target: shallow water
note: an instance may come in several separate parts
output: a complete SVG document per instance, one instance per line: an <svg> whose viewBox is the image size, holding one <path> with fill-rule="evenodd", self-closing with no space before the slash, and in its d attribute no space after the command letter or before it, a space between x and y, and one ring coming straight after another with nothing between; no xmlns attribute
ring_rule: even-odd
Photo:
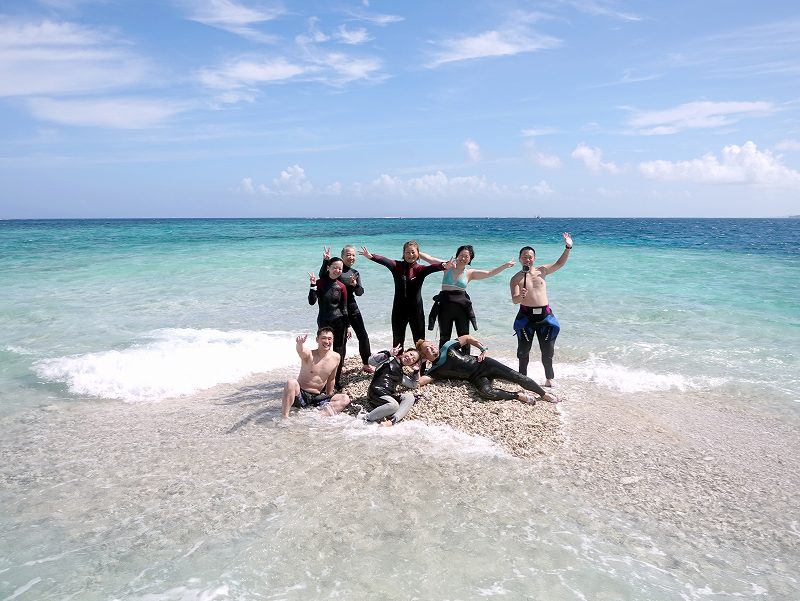
<svg viewBox="0 0 800 601"><path fill-rule="evenodd" d="M797 599L799 522L792 498L797 489L798 429L798 225L796 220L551 220L197 221L0 222L0 326L6 337L0 350L0 459L0 599L482 599ZM514 256L521 245L532 242L544 262L561 253L560 231L572 231L576 247L567 266L548 280L552 303L562 323L556 366L569 445L559 454L532 461L512 459L484 441L410 422L390 431L374 431L344 417L324 421L305 413L281 425L277 407L281 381L295 372L293 336L314 327L315 310L305 304L307 272L317 269L323 244L366 243L373 252L397 256L403 241L416 236L427 251L446 258L465 237L477 247L476 267L491 268ZM497 357L514 362L507 273L470 286L481 334ZM367 292L360 302L376 350L387 345L391 281L385 269L358 259ZM439 287L435 277L424 286L426 299ZM743 291L753 291L757 300L742 303Z"/></svg>

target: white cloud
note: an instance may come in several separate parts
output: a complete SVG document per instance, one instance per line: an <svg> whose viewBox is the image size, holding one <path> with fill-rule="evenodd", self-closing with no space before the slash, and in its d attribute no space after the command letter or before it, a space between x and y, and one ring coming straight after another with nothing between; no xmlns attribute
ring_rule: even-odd
<svg viewBox="0 0 800 601"><path fill-rule="evenodd" d="M396 15L376 14L368 13L364 11L356 10L351 10L348 14L354 19L370 23L382 27L384 27L393 23L404 21L404 17Z"/></svg>
<svg viewBox="0 0 800 601"><path fill-rule="evenodd" d="M157 127L173 115L188 109L188 105L176 102L133 98L114 98L71 100L59 100L47 98L34 98L27 103L32 114L40 119L71 126L103 127L121 129L140 129Z"/></svg>
<svg viewBox="0 0 800 601"><path fill-rule="evenodd" d="M531 128L522 130L521 133L524 137L535 137L553 134L559 132L556 128Z"/></svg>
<svg viewBox="0 0 800 601"><path fill-rule="evenodd" d="M669 109L657 111L639 112L629 119L629 124L633 129L633 133L644 135L658 135L673 134L686 129L707 128L726 126L748 117L759 117L775 112L775 108L771 103L762 101L748 102L722 102L701 101L683 104Z"/></svg>
<svg viewBox="0 0 800 601"><path fill-rule="evenodd" d="M348 30L345 25L340 25L335 32L334 36L345 44L354 45L362 44L373 39L363 27L355 30Z"/></svg>
<svg viewBox="0 0 800 601"><path fill-rule="evenodd" d="M322 43L327 41L331 38L316 26L319 21L319 17L311 17L308 21L308 33L296 36L295 40L299 46L304 46L313 43Z"/></svg>
<svg viewBox="0 0 800 601"><path fill-rule="evenodd" d="M778 150L788 151L791 152L800 151L800 141L791 139L787 139L779 142L774 147Z"/></svg>
<svg viewBox="0 0 800 601"><path fill-rule="evenodd" d="M319 79L331 85L342 85L353 81L365 79L375 79L379 80L383 78L379 73L383 65L380 59L372 57L354 57L341 53L328 53L312 59L318 66L330 69L333 73L321 75Z"/></svg>
<svg viewBox="0 0 800 601"><path fill-rule="evenodd" d="M481 157L480 148L477 142L471 139L467 139L463 144L471 161L476 162L480 161Z"/></svg>
<svg viewBox="0 0 800 601"><path fill-rule="evenodd" d="M539 183L532 187L532 191L540 196L549 196L554 193L552 189L549 185L545 180L541 180Z"/></svg>
<svg viewBox="0 0 800 601"><path fill-rule="evenodd" d="M602 0L567 0L567 3L571 5L579 11L594 15L607 16L627 21L640 21L642 18L632 13L621 12L614 7L615 2Z"/></svg>
<svg viewBox="0 0 800 601"><path fill-rule="evenodd" d="M252 178L247 177L242 179L241 186L241 190L245 193L251 195L255 194L255 188L253 184Z"/></svg>
<svg viewBox="0 0 800 601"><path fill-rule="evenodd" d="M452 38L435 42L437 48L427 66L431 68L435 68L447 63L486 57L508 56L557 47L561 42L556 38L537 33L526 23L534 18L527 15L499 30L490 30L475 35Z"/></svg>
<svg viewBox="0 0 800 601"><path fill-rule="evenodd" d="M109 30L87 28L73 23L46 21L27 23L0 21L0 96L56 95L66 93L93 93L127 86L144 80L149 70L147 62L131 53L114 41L115 33Z"/></svg>
<svg viewBox="0 0 800 601"><path fill-rule="evenodd" d="M218 69L205 69L200 71L197 76L200 82L209 87L217 89L232 90L288 80L308 72L309 67L292 63L282 57L270 58L244 58L233 61Z"/></svg>
<svg viewBox="0 0 800 601"><path fill-rule="evenodd" d="M582 160L588 169L594 173L606 172L612 174L617 174L623 171L614 162L602 162L603 152L598 148L592 148L584 143L580 143L572 153L571 156L573 159Z"/></svg>
<svg viewBox="0 0 800 601"><path fill-rule="evenodd" d="M644 176L653 179L671 181L686 181L710 184L737 184L800 188L800 172L789 168L783 164L780 156L773 155L770 151L760 151L751 140L741 146L735 145L724 146L720 158L710 152L698 159L674 162L661 160L640 163L639 170Z"/></svg>
<svg viewBox="0 0 800 601"><path fill-rule="evenodd" d="M562 163L561 159L557 156L548 154L541 152L537 152L533 155L533 159L536 164L544 168L551 169L557 169L561 167Z"/></svg>
<svg viewBox="0 0 800 601"><path fill-rule="evenodd" d="M306 195L314 191L314 185L307 179L304 169L299 165L295 164L282 171L278 178L273 179L273 186L271 189L263 185L260 188L263 194L283 196Z"/></svg>
<svg viewBox="0 0 800 601"><path fill-rule="evenodd" d="M251 8L231 0L193 0L189 2L185 1L181 3L192 13L187 17L191 20L227 31L258 42L270 42L275 40L274 36L265 35L252 27L254 25L275 19L283 14L283 10L278 8L266 9L262 8L258 9Z"/></svg>

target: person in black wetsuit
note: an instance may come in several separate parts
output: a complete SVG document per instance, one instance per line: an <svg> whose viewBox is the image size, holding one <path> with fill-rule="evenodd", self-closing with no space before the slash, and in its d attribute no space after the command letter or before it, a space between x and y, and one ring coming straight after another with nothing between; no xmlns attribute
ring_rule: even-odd
<svg viewBox="0 0 800 601"><path fill-rule="evenodd" d="M425 320L421 290L425 277L431 274L454 266L452 259L448 262L423 266L418 263L419 253L419 246L414 240L404 243L402 260L394 260L378 255L373 254L363 245L359 254L388 268L392 273L395 285L395 289L391 320L393 336L393 346L403 346L405 335L406 326L410 324L413 340L424 338Z"/></svg>
<svg viewBox="0 0 800 601"><path fill-rule="evenodd" d="M310 305L318 304L319 311L317 321L319 327L329 326L334 332L333 350L340 354L340 361L336 372L335 385L335 390L342 390L341 374L346 352L346 335L348 327L347 300L348 295L346 286L338 279L342 272L343 262L340 258L334 258L329 261L327 273L319 278L309 272L310 288L308 296L308 301Z"/></svg>
<svg viewBox="0 0 800 601"><path fill-rule="evenodd" d="M536 393L540 399L558 403L557 396L547 392L533 380L494 359L486 357L487 348L471 335L465 335L447 342L441 349L428 340L419 340L416 346L422 357L431 363L425 376L420 377L420 386L427 384L436 379L449 379L466 380L473 384L482 398L489 400L520 400L534 405L537 397L521 392L515 393L493 387L493 379L504 379L516 384L529 391ZM463 352L460 348L468 345L475 346L482 353L477 357Z"/></svg>
<svg viewBox="0 0 800 601"><path fill-rule="evenodd" d="M380 422L386 425L393 425L403 419L415 402L415 396L413 392L407 391L397 396L397 388L401 384L410 389L418 388L420 353L412 348L401 353L402 347L398 346L388 351L382 351L370 357L369 362L377 367L368 389L367 404L370 411L365 418L368 422ZM404 366L413 368L412 376L407 375L404 370Z"/></svg>
<svg viewBox="0 0 800 601"><path fill-rule="evenodd" d="M359 353L362 360L362 371L366 373L372 373L376 370L369 363L371 353L370 342L356 298L364 293L359 272L353 268L357 257L356 248L351 245L346 245L341 252L341 256L343 263L343 268L339 279L346 287L348 291L347 302L348 324L358 339ZM330 258L330 247L323 247L323 262L319 272L320 278L326 273ZM351 338L351 330L347 331L347 339Z"/></svg>

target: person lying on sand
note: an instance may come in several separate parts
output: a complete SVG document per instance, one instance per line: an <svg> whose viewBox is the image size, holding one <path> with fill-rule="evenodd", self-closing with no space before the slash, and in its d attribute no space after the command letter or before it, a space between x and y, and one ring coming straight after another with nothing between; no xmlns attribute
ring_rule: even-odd
<svg viewBox="0 0 800 601"><path fill-rule="evenodd" d="M334 393L335 376L340 360L340 355L332 349L334 337L333 328L323 327L318 330L316 340L319 348L310 351L304 347L308 334L296 336L296 351L301 360L300 372L297 378L288 380L284 388L282 403L282 417L288 418L291 407L304 408L318 408L328 415L333 415L340 412L351 402L348 394Z"/></svg>
<svg viewBox="0 0 800 601"><path fill-rule="evenodd" d="M451 379L466 380L473 384L482 398L489 400L518 400L532 404L536 404L537 396L522 392L515 393L496 388L492 385L495 378L507 380L535 393L541 399L554 403L559 401L555 395L548 393L534 381L494 359L486 357L487 348L471 335L467 334L446 343L440 348L428 340L418 340L416 347L422 357L431 363L425 375L420 378L419 385L423 386L437 379ZM469 345L474 346L482 352L477 357L461 351L461 346L469 349Z"/></svg>
<svg viewBox="0 0 800 601"><path fill-rule="evenodd" d="M412 348L402 352L402 347L398 345L390 350L377 353L369 359L370 364L377 368L368 389L367 400L368 407L372 411L364 418L369 422L378 422L382 425L393 425L403 419L415 402L415 394L409 391L397 395L397 388L401 384L410 389L418 388L420 353ZM403 367L411 367L413 371L411 377L406 374Z"/></svg>

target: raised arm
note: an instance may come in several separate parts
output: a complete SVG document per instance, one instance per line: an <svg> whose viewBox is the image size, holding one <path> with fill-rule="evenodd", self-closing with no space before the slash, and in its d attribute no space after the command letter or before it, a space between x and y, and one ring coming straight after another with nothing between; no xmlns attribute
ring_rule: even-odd
<svg viewBox="0 0 800 601"><path fill-rule="evenodd" d="M567 231L562 234L565 242L565 249L559 258L555 263L544 265L539 268L545 276L556 271L565 265L569 257L573 244L571 236Z"/></svg>
<svg viewBox="0 0 800 601"><path fill-rule="evenodd" d="M304 334L296 337L296 351L302 362L310 361L312 357L311 351L305 348L304 344L307 339L308 334Z"/></svg>
<svg viewBox="0 0 800 601"><path fill-rule="evenodd" d="M394 260L378 255L372 253L368 250L366 246L362 246L359 254L363 256L368 259L383 265L390 269L393 269L396 263Z"/></svg>
<svg viewBox="0 0 800 601"><path fill-rule="evenodd" d="M470 334L466 334L461 336L457 339L461 347L468 344L477 348L482 352L477 359L479 362L484 359L487 351L488 351L488 347L485 346L474 337Z"/></svg>
<svg viewBox="0 0 800 601"><path fill-rule="evenodd" d="M322 277L326 274L329 261L330 261L330 247L323 246L323 254L322 256L323 260L317 277Z"/></svg>
<svg viewBox="0 0 800 601"><path fill-rule="evenodd" d="M430 264L441 263L447 262L431 255L420 250L419 253L419 258L426 262Z"/></svg>
<svg viewBox="0 0 800 601"><path fill-rule="evenodd" d="M467 275L468 281L485 279L496 275L508 268L515 266L515 261L511 260L491 270L469 269Z"/></svg>
<svg viewBox="0 0 800 601"><path fill-rule="evenodd" d="M309 305L314 305L317 301L317 277L310 272L308 273L310 280L310 287L308 295L308 301Z"/></svg>

